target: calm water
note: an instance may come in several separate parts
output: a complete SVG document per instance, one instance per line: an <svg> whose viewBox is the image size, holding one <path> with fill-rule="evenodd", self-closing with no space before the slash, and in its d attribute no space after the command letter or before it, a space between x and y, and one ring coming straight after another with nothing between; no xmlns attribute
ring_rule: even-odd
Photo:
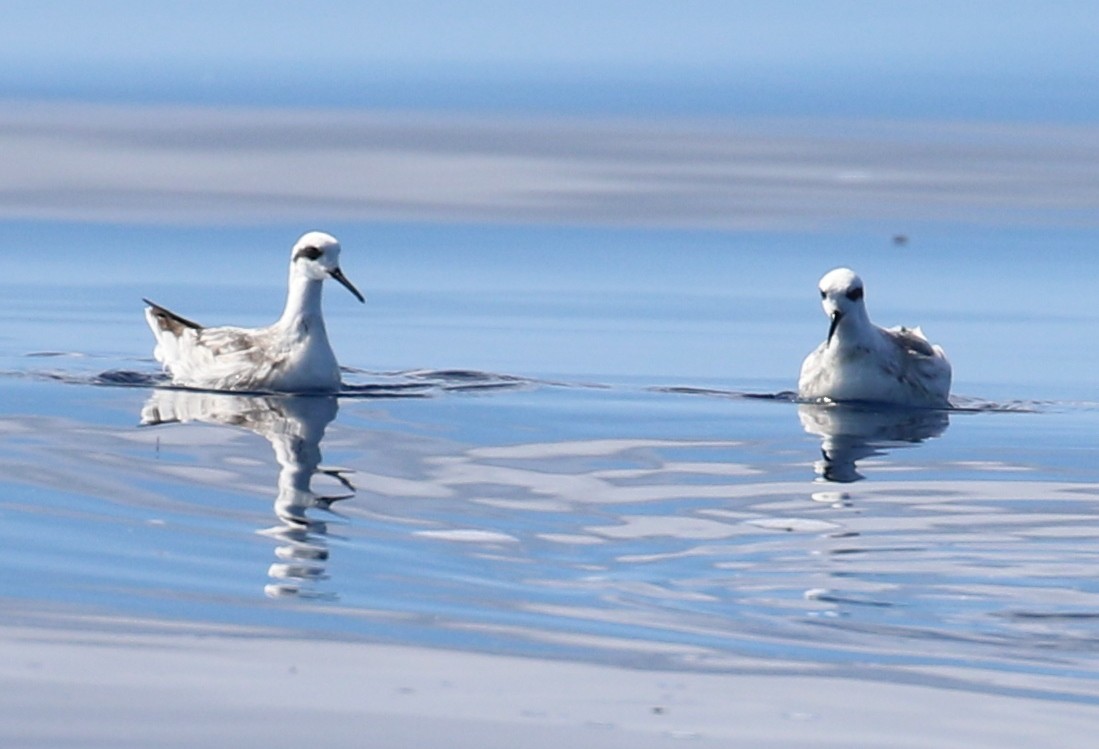
<svg viewBox="0 0 1099 749"><path fill-rule="evenodd" d="M671 80L644 89L664 109L592 105L559 86L537 106L465 89L461 116L437 90L420 90L434 104L418 112L338 110L264 109L56 103L0 106L0 310L0 542L5 550L4 623L59 624L88 614L106 621L266 626L296 638L361 641L703 673L815 673L1088 706L1099 702L1097 545L1099 316L1094 309L1098 137L1084 101L1059 125L996 106L975 121L947 117L919 98L871 112L852 104L794 119L784 107L756 109ZM327 323L349 387L339 398L284 398L185 392L162 388L140 306L144 295L203 323L267 324L282 307L288 249L299 233L316 227L341 237L343 270L369 299L365 308L336 286L326 292ZM811 408L789 398L801 360L827 333L815 282L837 264L863 274L871 316L880 324L920 324L954 361L956 409L948 413Z"/></svg>
<svg viewBox="0 0 1099 749"><path fill-rule="evenodd" d="M1094 10L1087 4L646 3L442 4L221 5L120 3L11 7L0 37L0 495L0 645L6 649L0 735L15 746L119 746L128 728L183 745L347 744L416 745L462 733L469 746L509 745L504 725L537 745L664 746L667 740L760 737L774 744L915 745L929 722L953 745L999 747L1093 733L1099 698L1099 323L1093 286L1099 275L1099 100L1095 99ZM348 386L338 397L243 396L168 389L159 373L139 301L145 296L204 324L266 325L282 308L289 246L313 228L341 238L343 271L368 297L364 307L335 285L325 293L326 322ZM816 280L840 264L863 275L870 316L881 325L920 325L954 362L954 408L947 412L810 407L790 397L802 358L826 336ZM358 657L300 680L286 645L335 644L321 658ZM661 681L667 670L690 688L658 683L624 697L603 682ZM480 692L464 678L437 684L453 668L484 671ZM530 692L501 709L500 691L526 680ZM205 651L192 634L228 634ZM659 726L674 691L676 723ZM166 661L193 670L161 676ZM543 686L545 665L566 667Z"/></svg>
<svg viewBox="0 0 1099 749"><path fill-rule="evenodd" d="M870 313L882 323L919 322L955 359L958 411L918 413L802 407L788 399L802 355L826 333L813 283L842 247L859 247L859 235L734 236L717 233L361 225L344 232L345 270L370 299L364 308L335 286L324 300L350 391L339 399L238 396L159 389L138 299L143 293L201 320L264 323L282 303L283 249L254 246L245 230L134 229L41 223L3 229L38 236L39 269L15 269L0 303L5 328L0 344L0 539L6 554L5 610L14 621L74 612L280 627L289 633L691 670L724 670L754 658L763 671L779 660L837 673L1055 700L1099 702L1098 471L1091 353L1072 348L1094 336L1097 318L1074 289L1096 269L1081 251L1088 232L999 232L996 276L981 277L996 253L958 254L974 234L945 232L900 251L888 244L845 252L867 277ZM244 285L222 274L212 295L200 261L211 247L228 251L214 263L255 269ZM1025 254L1038 241L1047 246L1041 265ZM115 246L124 262L98 267Z"/></svg>

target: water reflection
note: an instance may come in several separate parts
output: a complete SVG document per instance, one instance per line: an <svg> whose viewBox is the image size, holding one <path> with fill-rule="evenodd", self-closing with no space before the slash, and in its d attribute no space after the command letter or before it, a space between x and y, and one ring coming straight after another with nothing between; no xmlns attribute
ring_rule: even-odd
<svg viewBox="0 0 1099 749"><path fill-rule="evenodd" d="M857 462L870 457L884 455L889 447L897 447L899 443L918 443L941 435L949 425L949 414L943 410L870 407L853 404L801 404L798 408L799 419L806 432L820 436L822 458L815 466L819 476L826 481L848 483L865 478L857 469Z"/></svg>
<svg viewBox="0 0 1099 749"><path fill-rule="evenodd" d="M352 497L355 490L342 469L321 467L320 443L327 427L339 411L336 397L310 396L253 396L178 390L155 390L143 407L142 424L149 425L195 421L246 428L271 442L279 468L274 509L279 524L262 532L279 540L282 544L274 550L278 560L269 569L270 582L265 588L266 595L322 597L315 582L326 577L326 564L329 554L326 523L309 516L308 511L315 508L327 510L334 502ZM312 490L312 479L318 473L334 478L341 490L338 494L320 495Z"/></svg>

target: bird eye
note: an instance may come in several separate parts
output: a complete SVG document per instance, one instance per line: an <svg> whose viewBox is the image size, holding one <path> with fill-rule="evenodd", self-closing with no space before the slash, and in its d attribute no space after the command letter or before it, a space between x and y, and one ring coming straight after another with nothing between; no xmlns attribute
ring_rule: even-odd
<svg viewBox="0 0 1099 749"><path fill-rule="evenodd" d="M851 301L857 301L863 298L863 287L855 287L846 292L846 297Z"/></svg>
<svg viewBox="0 0 1099 749"><path fill-rule="evenodd" d="M294 257L295 261L299 258L304 257L310 260L317 260L323 253L322 249L312 246L308 246L297 251Z"/></svg>
<svg viewBox="0 0 1099 749"><path fill-rule="evenodd" d="M822 299L824 299L828 296L825 290L821 289L820 291L820 295Z"/></svg>

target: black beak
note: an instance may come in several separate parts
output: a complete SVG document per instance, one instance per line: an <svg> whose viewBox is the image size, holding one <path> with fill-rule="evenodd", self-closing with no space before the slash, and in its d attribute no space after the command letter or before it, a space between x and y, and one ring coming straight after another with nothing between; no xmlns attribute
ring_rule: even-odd
<svg viewBox="0 0 1099 749"><path fill-rule="evenodd" d="M349 290L360 302L365 303L365 298L357 289L346 277L338 267L329 271L329 275Z"/></svg>
<svg viewBox="0 0 1099 749"><path fill-rule="evenodd" d="M827 343L830 344L834 334L843 315L844 314L838 310L832 313L830 326L828 334Z"/></svg>

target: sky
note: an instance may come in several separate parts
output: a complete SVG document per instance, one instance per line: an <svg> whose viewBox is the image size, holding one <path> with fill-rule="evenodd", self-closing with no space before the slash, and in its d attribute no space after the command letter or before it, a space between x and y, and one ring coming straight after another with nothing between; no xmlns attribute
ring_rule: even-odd
<svg viewBox="0 0 1099 749"><path fill-rule="evenodd" d="M141 0L88 1L8 0L0 56L8 64L186 62L202 57L214 64L279 64L289 61L343 65L463 64L596 66L628 69L667 65L702 68L751 66L788 67L848 65L871 57L898 69L947 69L975 64L992 68L1065 68L1094 65L1093 46L1099 19L1091 2L877 2L869 0L738 2L734 1L562 0L552 3L497 0L309 3L208 0L145 2Z"/></svg>
<svg viewBox="0 0 1099 749"><path fill-rule="evenodd" d="M195 0L191 2L8 0L0 36L0 97L106 99L353 107L474 109L495 108L711 114L928 114L932 116L1090 120L1099 117L1094 101L1099 79L1093 43L1099 36L1099 17L1093 2L876 2L865 0L743 2L634 0L511 2L498 0L311 3Z"/></svg>

